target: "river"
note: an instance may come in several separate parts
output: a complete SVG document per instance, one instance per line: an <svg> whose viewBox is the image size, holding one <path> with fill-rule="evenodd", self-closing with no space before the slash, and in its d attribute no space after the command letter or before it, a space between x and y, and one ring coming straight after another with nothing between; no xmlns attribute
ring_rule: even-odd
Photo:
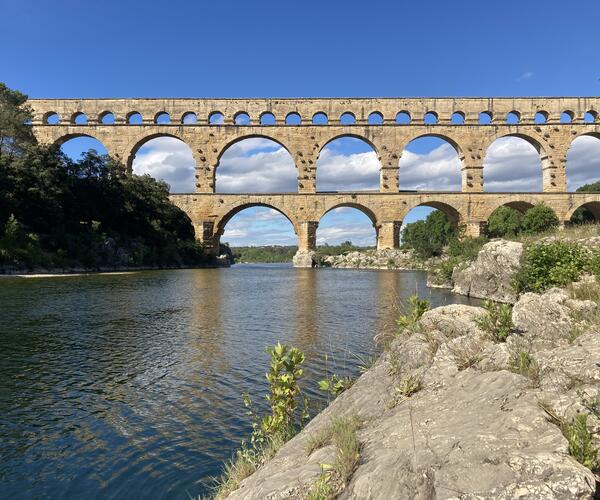
<svg viewBox="0 0 600 500"><path fill-rule="evenodd" d="M436 306L454 302L467 303L469 299L426 287L424 273L416 272L317 269L294 269L288 265L255 265L218 269L152 271L127 274L74 276L30 279L1 278L0 287L0 498L169 498L184 499L205 493L210 477L220 474L221 465L251 430L241 397L247 391L259 408L265 410L266 372L269 360L264 348L279 341L301 348L306 353L306 393L320 405L325 399L314 387L328 373L357 376L361 362L378 352L372 336L394 328L400 302L416 292Z"/></svg>

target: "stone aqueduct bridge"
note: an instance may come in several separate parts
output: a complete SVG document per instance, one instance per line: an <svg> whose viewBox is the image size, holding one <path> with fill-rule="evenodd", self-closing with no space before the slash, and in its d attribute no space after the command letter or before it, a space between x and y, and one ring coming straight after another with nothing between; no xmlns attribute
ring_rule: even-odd
<svg viewBox="0 0 600 500"><path fill-rule="evenodd" d="M317 223L326 212L341 206L355 207L368 215L376 229L378 249L397 247L402 220L413 207L424 205L441 209L456 223L464 225L468 235L479 235L491 213L500 205L510 205L522 211L541 201L554 209L560 221L567 221L578 207L585 206L600 217L600 194L566 193L566 155L571 142L582 134L600 137L600 98L355 98L263 99L35 99L28 101L33 110L33 132L42 143L62 143L74 137L87 136L100 140L111 155L131 166L137 151L149 139L164 136L179 138L190 147L196 162L196 193L171 195L172 201L186 211L193 221L197 236L209 249L216 250L226 224L238 211L251 206L267 206L276 209L290 220L298 237L300 251L309 252L315 249ZM221 155L231 144L250 137L262 137L274 140L289 152L297 168L298 192L277 194L215 194L215 175ZM358 137L371 145L381 161L379 192L334 192L320 193L316 191L316 163L323 146L342 136ZM401 191L402 178L398 179L399 159L405 146L412 140L424 136L433 136L447 140L457 151L461 163L462 187L461 192L419 192ZM486 151L495 139L513 135L527 140L539 153L542 165L543 193L485 193L483 182L483 162ZM409 114L411 123L403 125L396 123L397 113ZM326 124L313 124L313 116L323 112L328 119ZM340 117L349 112L356 122L350 125L341 124ZM142 124L130 124L130 117L138 112L143 117ZM300 125L288 125L288 118L294 115L301 117ZM241 114L250 118L248 125L236 125ZM535 113L541 113L546 123L535 123ZM105 124L102 119L110 113L115 123ZM571 118L570 123L560 123L563 112ZM369 124L371 114L379 119L380 124ZM463 124L453 124L453 115L461 117ZM435 124L426 124L425 114L435 119ZM197 122L189 125L185 116L194 116ZM51 125L48 120L57 114L59 122ZM171 123L159 123L166 112ZM220 124L211 124L215 115L221 116ZM518 123L506 123L510 113ZM263 124L266 116L275 122L271 125ZM487 116L489 124L481 124L481 116ZM84 114L88 123L78 124Z"/></svg>

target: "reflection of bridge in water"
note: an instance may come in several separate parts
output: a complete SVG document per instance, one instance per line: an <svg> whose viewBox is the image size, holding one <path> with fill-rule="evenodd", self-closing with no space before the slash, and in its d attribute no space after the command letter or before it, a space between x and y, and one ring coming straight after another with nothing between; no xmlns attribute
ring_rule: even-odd
<svg viewBox="0 0 600 500"><path fill-rule="evenodd" d="M573 139L586 135L600 137L598 118L600 98L453 98L315 99L83 99L31 100L34 133L41 142L61 144L74 137L92 137L102 142L111 155L125 162L130 169L138 149L152 138L164 136L178 138L191 147L196 164L196 193L171 195L172 201L186 211L191 218L198 237L209 250L216 251L227 222L239 211L252 206L270 207L282 213L294 226L300 251L309 252L316 248L316 229L322 216L335 208L345 206L359 209L370 218L376 230L378 249L398 247L400 225L409 211L418 206L428 206L444 211L453 223L465 226L467 235L480 235L492 211L505 204L523 212L541 201L554 210L560 221L567 222L578 207L587 207L596 218L600 218L600 193L566 193L566 156ZM215 194L215 175L223 152L234 143L253 136L274 140L289 152L295 163L298 180L298 192L277 194ZM380 192L320 193L316 191L316 165L320 152L330 142L345 135L362 139L374 148L380 162ZM401 192L398 178L398 162L404 148L411 140L429 136L444 139L455 148L461 164L462 188L460 192ZM543 191L538 193L485 193L483 179L483 159L491 143L502 137L518 137L530 143L538 152L542 168ZM408 117L409 124L399 124L401 116ZM133 124L133 117L140 118L140 124ZM351 124L340 118L349 116Z"/></svg>

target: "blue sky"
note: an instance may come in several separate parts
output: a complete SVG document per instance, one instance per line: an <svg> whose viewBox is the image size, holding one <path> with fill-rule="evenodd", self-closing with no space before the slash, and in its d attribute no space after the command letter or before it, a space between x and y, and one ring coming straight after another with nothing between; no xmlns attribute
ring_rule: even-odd
<svg viewBox="0 0 600 500"><path fill-rule="evenodd" d="M164 97L389 96L455 96L600 95L599 35L600 1L439 1L419 2L397 1L253 1L152 1L0 0L0 42L4 48L0 80L34 97ZM400 171L410 188L431 188L430 179L443 179L445 189L456 184L452 153L446 145L429 142L410 146L403 158ZM163 142L148 145L137 154L138 171L148 171L166 179L177 190L186 190L190 168L184 147ZM345 144L333 146L325 157L324 184L336 185L335 171L342 165L354 165L352 181L365 188L373 185L374 174L368 150ZM488 160L491 188L530 189L537 181L536 165L532 163L531 174L520 187L505 175L507 165L535 161L525 147L515 143L498 145ZM256 150L233 151L228 164L225 157L220 184L224 190L261 154L261 165L269 165L283 176L274 184L289 182L284 155L259 143ZM254 217L244 211L229 223L244 227L235 243L293 242L293 233L281 237L286 221L265 218L257 210ZM344 211L328 215L320 229L321 240L351 239L364 243L372 242L374 232L362 216ZM598 152L595 144L586 144L574 152L578 183L586 181L599 166L597 160L587 161ZM72 155L87 145L65 146ZM437 174L422 177L423 170Z"/></svg>

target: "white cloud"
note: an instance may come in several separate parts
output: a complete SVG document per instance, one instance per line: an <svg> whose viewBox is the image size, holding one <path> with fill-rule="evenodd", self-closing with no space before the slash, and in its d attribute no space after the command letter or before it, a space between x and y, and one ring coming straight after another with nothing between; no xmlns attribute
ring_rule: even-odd
<svg viewBox="0 0 600 500"><path fill-rule="evenodd" d="M582 136L573 141L567 155L567 187L568 191L574 191L584 184L600 180L600 141L596 138L588 136Z"/></svg>
<svg viewBox="0 0 600 500"><path fill-rule="evenodd" d="M317 191L340 191L379 190L379 172L380 164L374 151L350 154L345 154L338 152L331 148L326 147L321 153L317 163Z"/></svg>
<svg viewBox="0 0 600 500"><path fill-rule="evenodd" d="M402 154L399 164L399 181L401 190L421 190L430 191L441 190L456 191L461 189L461 167L459 158L454 148L447 142L425 154L419 154L406 150Z"/></svg>
<svg viewBox="0 0 600 500"><path fill-rule="evenodd" d="M136 174L148 174L157 179L165 180L170 186L172 193L193 192L195 188L194 177L195 162L190 148L180 140L169 137L160 137L150 141L140 148L133 162L133 169Z"/></svg>
<svg viewBox="0 0 600 500"><path fill-rule="evenodd" d="M241 141L230 147L222 156L216 173L216 190L222 193L245 192L297 192L297 172L292 158L284 148L269 140L255 138Z"/></svg>
<svg viewBox="0 0 600 500"><path fill-rule="evenodd" d="M221 242L227 242L232 246L265 245L297 245L297 239L292 224L281 214L275 210L265 207L255 207L244 210L237 214L229 221L221 238Z"/></svg>
<svg viewBox="0 0 600 500"><path fill-rule="evenodd" d="M529 79L534 76L534 73L530 71L527 71L523 73L515 80L518 82L523 81Z"/></svg>
<svg viewBox="0 0 600 500"><path fill-rule="evenodd" d="M542 173L540 156L532 145L523 139L515 137L505 137L494 141L488 150L484 160L484 190L491 192L512 191L533 192L542 190Z"/></svg>

